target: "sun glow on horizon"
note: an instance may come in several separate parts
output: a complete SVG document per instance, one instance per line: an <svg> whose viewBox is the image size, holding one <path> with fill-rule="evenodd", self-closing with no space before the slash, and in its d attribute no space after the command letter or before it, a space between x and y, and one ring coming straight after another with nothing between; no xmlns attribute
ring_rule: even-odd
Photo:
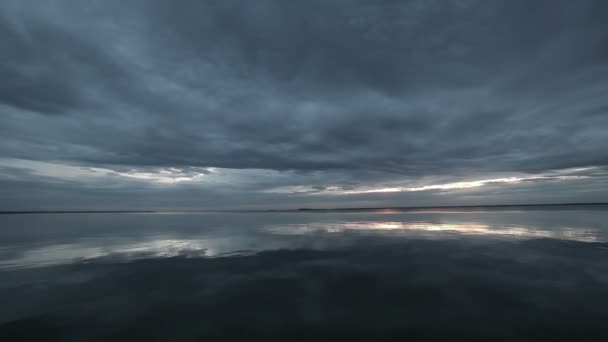
<svg viewBox="0 0 608 342"><path fill-rule="evenodd" d="M300 194L319 195L351 195L381 193L416 192L436 190L442 191L451 190L461 190L481 187L494 184L516 184L528 181L549 180L572 180L590 178L586 175L574 175L570 173L586 171L592 168L582 168L578 169L571 169L559 170L549 173L531 176L515 176L477 180L463 181L407 187L401 187L397 186L391 187L362 187L358 189L350 189L346 190L338 186L329 186L319 190L312 186L306 186L302 185L294 186L286 186L269 189L262 191L269 193Z"/></svg>
<svg viewBox="0 0 608 342"><path fill-rule="evenodd" d="M362 190L357 190L347 191L344 193L352 194L375 193L398 192L412 192L434 190L466 189L471 188L480 187L492 183L517 183L530 178L510 177L505 178L501 178L472 181L466 181L449 183L428 185L417 187L399 187Z"/></svg>

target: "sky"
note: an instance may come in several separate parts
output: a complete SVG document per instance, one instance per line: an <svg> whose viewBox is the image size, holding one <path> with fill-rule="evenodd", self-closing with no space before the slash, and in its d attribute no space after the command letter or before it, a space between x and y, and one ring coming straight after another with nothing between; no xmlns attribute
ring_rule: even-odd
<svg viewBox="0 0 608 342"><path fill-rule="evenodd" d="M247 1L77 0L3 0L0 4L0 210L265 209L595 202L608 201L608 1L532 0L375 1L371 0Z"/></svg>

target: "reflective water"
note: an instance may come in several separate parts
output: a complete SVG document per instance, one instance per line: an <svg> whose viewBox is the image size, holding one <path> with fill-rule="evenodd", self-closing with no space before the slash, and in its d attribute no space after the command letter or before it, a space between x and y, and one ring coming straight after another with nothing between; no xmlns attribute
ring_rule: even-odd
<svg viewBox="0 0 608 342"><path fill-rule="evenodd" d="M0 268L32 267L66 263L110 256L124 259L159 257L171 257L188 253L211 257L235 253L246 253L278 249L329 249L346 246L358 237L373 237L451 239L458 237L480 237L509 240L544 238L589 242L608 242L608 206L584 206L572 210L522 209L518 210L483 208L461 210L443 209L419 211L404 211L387 209L359 211L257 212L210 213L138 213L84 214L37 214L0 216Z"/></svg>
<svg viewBox="0 0 608 342"><path fill-rule="evenodd" d="M184 341L256 339L265 340L316 340L341 338L373 340L515 340L519 341L560 338L606 340L608 331L605 326L608 315L608 205L566 207L476 208L417 210L309 211L292 212L79 214L46 214L0 215L0 340L89 341Z"/></svg>

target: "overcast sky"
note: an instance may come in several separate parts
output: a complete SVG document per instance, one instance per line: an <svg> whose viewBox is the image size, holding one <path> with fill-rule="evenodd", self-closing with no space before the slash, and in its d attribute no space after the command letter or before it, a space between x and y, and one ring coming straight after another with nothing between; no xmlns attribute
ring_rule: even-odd
<svg viewBox="0 0 608 342"><path fill-rule="evenodd" d="M354 207L529 203L608 202L608 1L459 0L375 1L334 0L176 1L154 0L47 1L3 0L0 5L0 210L57 209L138 209Z"/></svg>

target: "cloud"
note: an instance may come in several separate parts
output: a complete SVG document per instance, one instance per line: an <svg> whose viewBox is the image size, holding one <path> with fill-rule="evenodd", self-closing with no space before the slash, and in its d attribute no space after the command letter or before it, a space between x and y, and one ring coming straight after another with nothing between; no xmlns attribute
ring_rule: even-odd
<svg viewBox="0 0 608 342"><path fill-rule="evenodd" d="M5 1L0 7L0 47L3 51L0 69L0 157L106 169L119 173L132 169L147 178L159 170L198 168L242 170L251 179L264 169L281 175L276 186L365 188L383 182L417 183L424 177L446 178L440 184L469 179L490 179L500 173L542 174L550 170L607 165L608 119L606 96L608 75L607 31L603 13L608 10L604 1L460 1L447 3L424 1L311 1L301 5L268 0L248 4L239 1L167 3L163 1L94 1L80 4L64 1L36 5L20 1Z"/></svg>

